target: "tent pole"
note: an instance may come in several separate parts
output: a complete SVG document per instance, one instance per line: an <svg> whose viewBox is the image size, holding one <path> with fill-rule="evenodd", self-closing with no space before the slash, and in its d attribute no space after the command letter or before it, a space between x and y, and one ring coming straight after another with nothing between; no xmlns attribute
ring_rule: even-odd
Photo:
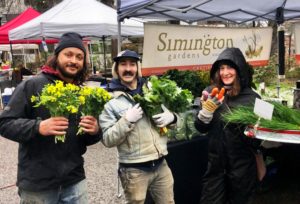
<svg viewBox="0 0 300 204"><path fill-rule="evenodd" d="M278 70L277 89L277 96L279 99L280 95L280 84L281 80L285 79L285 51L284 32L284 25L283 27L284 19L284 11L283 7L278 7L276 10L276 19L278 30L277 28L278 50Z"/></svg>
<svg viewBox="0 0 300 204"><path fill-rule="evenodd" d="M10 45L11 59L12 57L11 67L15 66L14 65L14 59L13 52L12 43L13 42L9 41Z"/></svg>
<svg viewBox="0 0 300 204"><path fill-rule="evenodd" d="M121 21L119 15L118 16L118 20L117 18L118 24L118 37L117 42L118 50L117 48L118 52L118 54L121 50ZM119 1L121 0L117 0L116 3L117 11L119 11L121 2Z"/></svg>
<svg viewBox="0 0 300 204"><path fill-rule="evenodd" d="M89 48L90 47L89 51L90 49L89 55L92 68L92 73L95 74L96 74L96 69L94 69L93 58L93 54L92 47L91 43L88 43Z"/></svg>
<svg viewBox="0 0 300 204"><path fill-rule="evenodd" d="M117 38L118 43L117 41L118 47L118 54L121 50L121 24L119 20L118 21L118 40Z"/></svg>
<svg viewBox="0 0 300 204"><path fill-rule="evenodd" d="M105 72L107 72L106 59L106 53L105 40L105 36L102 36L103 50L104 64L104 68L105 78L107 73Z"/></svg>

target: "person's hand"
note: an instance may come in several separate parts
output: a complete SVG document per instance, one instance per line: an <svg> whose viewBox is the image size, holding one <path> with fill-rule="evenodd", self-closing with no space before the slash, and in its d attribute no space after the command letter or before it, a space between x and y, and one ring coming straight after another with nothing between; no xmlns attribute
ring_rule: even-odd
<svg viewBox="0 0 300 204"><path fill-rule="evenodd" d="M82 116L79 125L85 133L87 133L91 135L96 135L99 131L100 128L98 122L96 118L92 116Z"/></svg>
<svg viewBox="0 0 300 204"><path fill-rule="evenodd" d="M213 118L213 114L217 108L221 105L224 99L224 96L225 90L223 87L219 93L217 88L215 88L211 91L213 92L207 96L202 100L201 99L202 106L202 110L199 111L198 118L203 122L208 124L212 119Z"/></svg>
<svg viewBox="0 0 300 204"><path fill-rule="evenodd" d="M130 122L133 123L137 122L138 120L142 118L143 114L143 112L142 108L141 108L139 103L134 106L128 109L125 114L125 119Z"/></svg>
<svg viewBox="0 0 300 204"><path fill-rule="evenodd" d="M44 136L51 136L60 135L64 135L66 134L66 130L68 127L69 123L67 118L63 117L52 117L42 121L41 122L39 126L39 133Z"/></svg>
<svg viewBox="0 0 300 204"><path fill-rule="evenodd" d="M174 114L171 112L162 104L161 107L163 111L163 113L157 114L153 116L152 117L157 127L165 127L173 122L175 118Z"/></svg>

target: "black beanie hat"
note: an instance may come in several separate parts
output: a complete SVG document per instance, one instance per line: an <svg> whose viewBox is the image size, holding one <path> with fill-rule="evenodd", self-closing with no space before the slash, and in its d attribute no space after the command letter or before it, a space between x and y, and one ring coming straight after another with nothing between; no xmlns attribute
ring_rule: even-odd
<svg viewBox="0 0 300 204"><path fill-rule="evenodd" d="M83 44L82 40L82 36L77 33L73 32L67 32L69 33L64 33L61 37L59 41L58 45L55 49L55 55L58 55L59 52L64 49L70 47L75 47L82 50L84 53L85 56L86 54L86 50Z"/></svg>

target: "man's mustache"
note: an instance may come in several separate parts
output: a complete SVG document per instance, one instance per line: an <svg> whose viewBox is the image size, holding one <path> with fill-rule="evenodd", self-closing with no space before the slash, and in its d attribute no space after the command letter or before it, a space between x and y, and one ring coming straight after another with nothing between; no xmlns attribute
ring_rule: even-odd
<svg viewBox="0 0 300 204"><path fill-rule="evenodd" d="M77 65L73 63L70 63L66 65L69 67L78 68L78 66Z"/></svg>
<svg viewBox="0 0 300 204"><path fill-rule="evenodd" d="M133 75L135 74L130 71L126 71L121 75L126 76L135 76Z"/></svg>

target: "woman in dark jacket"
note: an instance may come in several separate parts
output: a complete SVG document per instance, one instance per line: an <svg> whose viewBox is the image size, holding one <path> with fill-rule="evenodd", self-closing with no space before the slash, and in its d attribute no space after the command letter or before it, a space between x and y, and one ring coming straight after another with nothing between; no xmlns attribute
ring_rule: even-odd
<svg viewBox="0 0 300 204"><path fill-rule="evenodd" d="M251 76L249 68L241 51L237 48L228 48L221 53L216 61L213 65L209 75L214 85L206 88L206 92L210 93L213 87L218 87L220 90L223 86L226 90L224 98L221 99L208 106L207 101L202 101L202 108L199 113L194 126L202 133L208 132L209 140L208 167L203 179L203 186L201 204L240 204L249 203L256 187L257 181L257 171L255 155L257 146L259 146L258 141L246 137L243 133L245 127L238 124L227 124L221 119L221 114L229 111L233 108L239 105L245 105L254 104L256 98L260 97L251 88Z"/></svg>

